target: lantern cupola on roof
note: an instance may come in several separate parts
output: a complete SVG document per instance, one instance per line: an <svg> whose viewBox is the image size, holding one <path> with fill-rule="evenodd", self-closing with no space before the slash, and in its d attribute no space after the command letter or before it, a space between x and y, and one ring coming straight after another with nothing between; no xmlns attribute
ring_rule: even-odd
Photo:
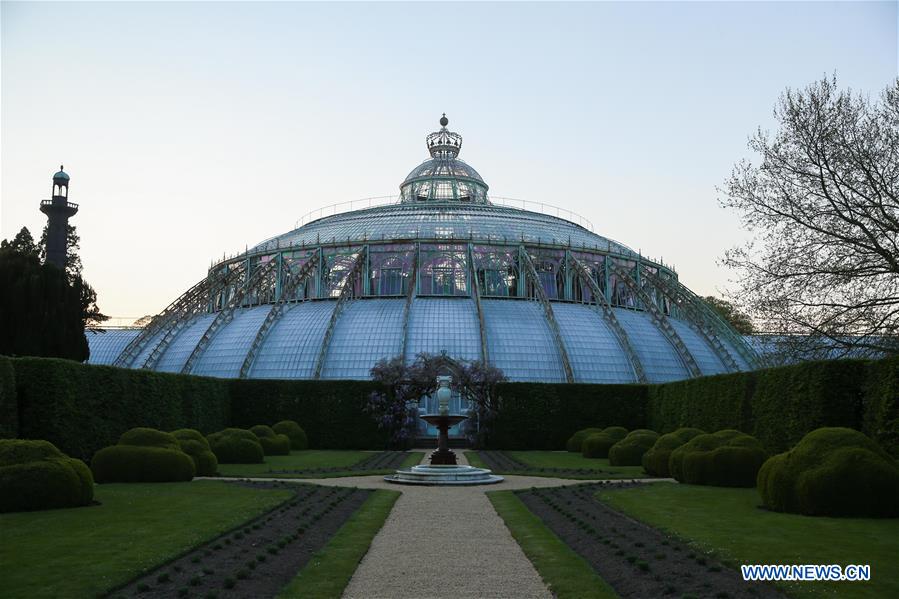
<svg viewBox="0 0 899 599"><path fill-rule="evenodd" d="M458 158L462 143L462 136L447 129L449 121L444 113L440 120L441 129L431 133L426 137L426 145L432 158L417 166L400 185L402 202L441 201L464 202L488 204L487 195L488 186L474 168Z"/></svg>

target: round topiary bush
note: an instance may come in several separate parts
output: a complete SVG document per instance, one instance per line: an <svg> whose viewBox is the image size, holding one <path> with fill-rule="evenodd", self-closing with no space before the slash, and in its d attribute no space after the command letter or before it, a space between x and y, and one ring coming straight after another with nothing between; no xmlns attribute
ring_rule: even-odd
<svg viewBox="0 0 899 599"><path fill-rule="evenodd" d="M566 450L572 452L581 453L583 441L590 435L602 432L602 428L587 428L576 431L566 442Z"/></svg>
<svg viewBox="0 0 899 599"><path fill-rule="evenodd" d="M180 440L180 446L182 451L191 457L194 463L196 476L215 476L217 472L218 461L215 455L210 449L206 441L201 442L193 439Z"/></svg>
<svg viewBox="0 0 899 599"><path fill-rule="evenodd" d="M589 458L607 458L609 450L614 444L626 437L628 432L624 427L606 427L599 433L588 435L582 443L582 456Z"/></svg>
<svg viewBox="0 0 899 599"><path fill-rule="evenodd" d="M694 437L706 433L699 428L682 428L660 436L655 443L643 456L641 461L645 471L650 475L666 477L670 476L668 465L672 451L683 445Z"/></svg>
<svg viewBox="0 0 899 599"><path fill-rule="evenodd" d="M186 428L176 430L171 433L178 441L192 440L197 441L204 445L206 448L210 448L208 442L205 436L197 430Z"/></svg>
<svg viewBox="0 0 899 599"><path fill-rule="evenodd" d="M3 439L0 443L0 512L27 511L81 506L90 504L93 498L94 480L88 467L80 460L68 457L47 441L37 440Z"/></svg>
<svg viewBox="0 0 899 599"><path fill-rule="evenodd" d="M196 471L193 459L179 449L125 445L117 445L104 448L95 453L91 462L91 469L97 483L118 482L177 482L190 481L194 476Z"/></svg>
<svg viewBox="0 0 899 599"><path fill-rule="evenodd" d="M710 434L697 435L683 445L672 451L669 461L669 469L671 476L683 483L715 486L736 487L749 487L754 486L759 469L767 458L767 453L757 439L739 431L729 429Z"/></svg>
<svg viewBox="0 0 899 599"><path fill-rule="evenodd" d="M265 455L289 455L291 447L290 440L286 435L278 434L270 427L266 425L254 425L250 430L258 439Z"/></svg>
<svg viewBox="0 0 899 599"><path fill-rule="evenodd" d="M792 450L772 457L764 463L758 474L757 487L764 505L771 510L817 516L899 517L899 466L889 454L863 433L851 429L834 427L818 429L807 434Z"/></svg>
<svg viewBox="0 0 899 599"><path fill-rule="evenodd" d="M207 437L209 444L219 463L264 463L264 453L258 437L249 430L231 428L211 434Z"/></svg>
<svg viewBox="0 0 899 599"><path fill-rule="evenodd" d="M217 472L218 462L215 455L212 451L206 438L198 431L194 429L179 429L171 433L179 442L181 450L193 459L197 476L214 476Z"/></svg>
<svg viewBox="0 0 899 599"><path fill-rule="evenodd" d="M304 450L308 448L308 441L306 433L297 422L290 420L286 420L276 423L272 428L275 433L285 435L290 439L291 450Z"/></svg>
<svg viewBox="0 0 899 599"><path fill-rule="evenodd" d="M180 448L177 438L173 434L151 428L141 427L137 427L129 430L122 434L117 445L128 445L146 447L152 447L172 449L176 450Z"/></svg>
<svg viewBox="0 0 899 599"><path fill-rule="evenodd" d="M657 432L646 429L638 429L631 432L623 439L612 446L608 451L609 463L613 466L640 466L643 455L655 444L660 435Z"/></svg>

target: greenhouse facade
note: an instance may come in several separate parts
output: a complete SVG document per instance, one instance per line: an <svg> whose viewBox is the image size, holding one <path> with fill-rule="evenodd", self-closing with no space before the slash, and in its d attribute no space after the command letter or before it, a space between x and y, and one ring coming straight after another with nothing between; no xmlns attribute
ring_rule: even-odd
<svg viewBox="0 0 899 599"><path fill-rule="evenodd" d="M411 171L400 187L400 197L352 203L341 213L338 206L318 212L295 229L212 265L206 275L142 328L88 332L92 363L230 378L329 379L367 379L377 360L401 355L410 364L420 352L443 353L460 360L483 360L500 368L511 381L620 383L667 381L755 368L759 356L717 313L682 284L673 269L593 232L589 222L559 208L493 198L480 174L459 158L462 136L448 130L445 116L439 130L426 137L430 158Z"/></svg>

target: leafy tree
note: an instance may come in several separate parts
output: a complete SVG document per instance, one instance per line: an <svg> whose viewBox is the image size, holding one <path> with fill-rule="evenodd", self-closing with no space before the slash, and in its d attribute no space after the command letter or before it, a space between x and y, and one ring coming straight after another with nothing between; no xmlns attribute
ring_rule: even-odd
<svg viewBox="0 0 899 599"><path fill-rule="evenodd" d="M7 250L15 252L25 256L40 258L42 253L40 249L35 243L30 231L25 226L16 235L12 241L3 240L0 244L0 250Z"/></svg>
<svg viewBox="0 0 899 599"><path fill-rule="evenodd" d="M95 290L82 278L82 262L79 255L80 245L80 237L77 233L75 226L67 223L67 251L65 265L65 272L70 282L78 289L86 328L94 329L110 317L101 313L96 303L97 297ZM40 258L42 262L46 262L46 247L49 225L45 225L42 234L40 246Z"/></svg>
<svg viewBox="0 0 899 599"><path fill-rule="evenodd" d="M66 233L67 245L67 249L65 267L66 274L71 278L80 277L82 272L82 264L79 253L80 247L80 238L74 225L67 223ZM47 240L49 225L45 223L40 242L40 257L42 262L46 262L46 254Z"/></svg>
<svg viewBox="0 0 899 599"><path fill-rule="evenodd" d="M721 204L740 213L744 226L754 235L749 244L727 251L723 263L737 271L739 290L732 296L763 330L787 334L795 353L811 356L849 354L862 355L899 352L899 78L890 84L878 99L838 88L836 76L813 83L802 90L785 90L773 112L779 126L774 134L760 130L749 140L749 148L760 156L760 162L741 161L724 186Z"/></svg>
<svg viewBox="0 0 899 599"><path fill-rule="evenodd" d="M755 328L750 317L733 303L724 299L713 297L715 296L707 296L702 299L708 304L727 322L738 332L743 335L751 335L755 333Z"/></svg>
<svg viewBox="0 0 899 599"><path fill-rule="evenodd" d="M71 282L64 272L51 264L42 264L27 229L23 229L11 242L3 241L0 245L0 327L0 354L59 357L82 361L90 357L84 330L84 288L78 280Z"/></svg>
<svg viewBox="0 0 899 599"><path fill-rule="evenodd" d="M489 432L490 426L498 412L500 399L496 391L497 385L506 380L501 370L481 361L458 360L443 354L419 353L412 364L407 366L402 356L379 360L371 371L373 379L381 384L382 390L372 393L366 410L375 417L381 427L389 431L392 443L399 446L406 444L417 431L418 404L421 399L434 393L437 388L437 376L449 374L453 376L454 387L462 397L474 406L474 418L467 421L466 434L475 442L481 442Z"/></svg>
<svg viewBox="0 0 899 599"><path fill-rule="evenodd" d="M484 446L495 419L499 413L501 398L497 391L498 384L507 380L502 370L484 361L476 360L465 365L460 383L463 397L471 401L475 408L475 418L465 421L466 434L471 442L477 447Z"/></svg>

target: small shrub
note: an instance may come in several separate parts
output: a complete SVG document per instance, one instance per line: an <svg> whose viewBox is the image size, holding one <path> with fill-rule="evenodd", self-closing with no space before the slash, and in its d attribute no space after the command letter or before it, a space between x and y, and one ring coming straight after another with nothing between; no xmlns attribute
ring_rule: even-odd
<svg viewBox="0 0 899 599"><path fill-rule="evenodd" d="M581 453L583 441L590 435L602 432L602 428L587 428L576 431L566 442L566 450L569 452Z"/></svg>
<svg viewBox="0 0 899 599"><path fill-rule="evenodd" d="M94 480L91 472L83 462L65 455L51 443L41 440L1 439L0 444L0 512L25 511L73 507L87 505L92 501Z"/></svg>
<svg viewBox="0 0 899 599"><path fill-rule="evenodd" d="M899 467L889 454L863 433L850 428L819 428L808 434L790 451L774 456L764 463L758 474L757 487L765 506L771 510L817 516L893 517L899 514Z"/></svg>
<svg viewBox="0 0 899 599"><path fill-rule="evenodd" d="M192 458L178 449L166 449L158 447L148 447L129 445L117 445L102 449L95 454L91 462L91 469L97 483L116 482L167 482L190 481L196 472Z"/></svg>
<svg viewBox="0 0 899 599"><path fill-rule="evenodd" d="M643 455L653 446L659 437L658 433L645 429L638 429L631 432L623 439L615 444L610 448L608 453L610 466L637 466L641 465Z"/></svg>
<svg viewBox="0 0 899 599"><path fill-rule="evenodd" d="M264 453L257 436L248 430L229 428L219 432L209 435L208 442L219 463L264 463Z"/></svg>
<svg viewBox="0 0 899 599"><path fill-rule="evenodd" d="M609 450L613 445L627 436L628 431L622 427L606 427L602 432L593 434L586 437L582 444L582 456L589 458L607 458Z"/></svg>
<svg viewBox="0 0 899 599"><path fill-rule="evenodd" d="M676 449L686 443L694 437L706 433L700 429L696 428L682 428L660 436L655 443L643 456L641 461L644 469L650 475L665 477L671 476L668 466L671 453Z"/></svg>
<svg viewBox="0 0 899 599"><path fill-rule="evenodd" d="M308 440L305 432L298 423L292 420L284 420L275 424L272 428L275 433L287 436L290 440L291 450L304 450L308 448Z"/></svg>
<svg viewBox="0 0 899 599"><path fill-rule="evenodd" d="M733 487L754 487L757 474L767 455L760 442L755 438L735 430L728 429L711 434L698 435L672 452L669 461L669 471L681 483Z"/></svg>

